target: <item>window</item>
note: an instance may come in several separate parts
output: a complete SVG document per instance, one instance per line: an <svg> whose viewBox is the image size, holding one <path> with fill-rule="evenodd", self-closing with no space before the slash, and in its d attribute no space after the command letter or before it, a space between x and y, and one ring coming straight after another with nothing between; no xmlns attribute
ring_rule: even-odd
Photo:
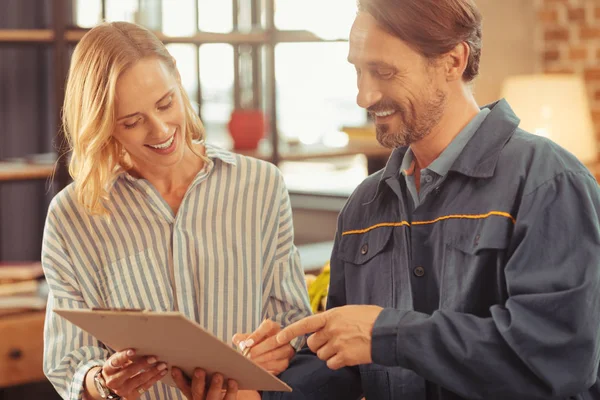
<svg viewBox="0 0 600 400"><path fill-rule="evenodd" d="M231 145L227 125L230 119L233 108L233 93L234 77L233 46L226 44L204 44L200 48L199 60L200 64L200 77L202 92L202 101L201 116L206 129L208 141L218 145Z"/></svg>
<svg viewBox="0 0 600 400"><path fill-rule="evenodd" d="M161 31L168 36L189 36L195 34L197 29L196 25L196 19L195 15L196 11L195 7L194 0L167 0L162 1L161 14L161 23L162 27Z"/></svg>
<svg viewBox="0 0 600 400"><path fill-rule="evenodd" d="M175 58L177 67L181 76L182 82L187 94L194 105L197 112L199 112L198 101L198 75L196 59L198 52L197 47L192 44L167 44L167 48L172 56Z"/></svg>
<svg viewBox="0 0 600 400"><path fill-rule="evenodd" d="M138 12L138 0L105 0L106 18L107 21L122 21L133 22L140 21L141 16Z"/></svg>
<svg viewBox="0 0 600 400"><path fill-rule="evenodd" d="M336 135L344 125L358 126L366 124L366 113L356 105L355 101L357 93L355 69L347 62L348 42L335 42L333 43L293 43L277 44L275 54L276 66L278 125L280 135L289 139L296 139L305 144L321 143Z"/></svg>
<svg viewBox="0 0 600 400"><path fill-rule="evenodd" d="M232 1L228 0L198 0L198 10L197 10L199 30L209 32L224 33L231 32L233 29L233 18Z"/></svg>
<svg viewBox="0 0 600 400"><path fill-rule="evenodd" d="M275 9L275 24L278 29L283 30L307 30L312 32L323 39L348 39L349 32L356 13L356 2L352 0L276 0Z"/></svg>
<svg viewBox="0 0 600 400"><path fill-rule="evenodd" d="M87 0L76 0L73 4L74 21L76 25L82 28L88 28L92 27L97 24L102 20L102 10L101 1Z"/></svg>

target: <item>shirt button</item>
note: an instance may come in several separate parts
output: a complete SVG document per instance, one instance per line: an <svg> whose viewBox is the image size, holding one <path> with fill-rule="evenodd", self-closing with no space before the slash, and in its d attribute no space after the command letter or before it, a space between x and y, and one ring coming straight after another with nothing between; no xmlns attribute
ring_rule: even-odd
<svg viewBox="0 0 600 400"><path fill-rule="evenodd" d="M425 180L427 183L431 183L432 179L433 178L429 175L427 175L426 177L425 175Z"/></svg>
<svg viewBox="0 0 600 400"><path fill-rule="evenodd" d="M419 266L420 267L416 267L413 272L415 276L420 277L424 276L425 272L425 269L423 267Z"/></svg>
<svg viewBox="0 0 600 400"><path fill-rule="evenodd" d="M368 251L368 244L364 244L361 248L361 250L360 250L362 255L366 255Z"/></svg>

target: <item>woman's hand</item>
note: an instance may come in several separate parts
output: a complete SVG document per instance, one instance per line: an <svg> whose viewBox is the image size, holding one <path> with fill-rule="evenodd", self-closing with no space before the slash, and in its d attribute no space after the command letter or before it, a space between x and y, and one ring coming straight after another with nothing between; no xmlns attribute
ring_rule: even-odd
<svg viewBox="0 0 600 400"><path fill-rule="evenodd" d="M227 381L226 391L223 390L224 377L219 374L214 374L209 384L207 384L205 371L201 369L196 369L190 382L179 368L172 368L172 374L173 378L178 387L188 400L234 400L238 399L238 385L236 381L232 380Z"/></svg>
<svg viewBox="0 0 600 400"><path fill-rule="evenodd" d="M275 376L286 370L291 359L295 354L294 348L288 343L281 345L276 341L276 336L281 330L281 326L273 321L266 319L252 334L237 334L232 337L233 343L243 351L247 348L251 348L247 356Z"/></svg>
<svg viewBox="0 0 600 400"><path fill-rule="evenodd" d="M162 362L157 362L156 358L152 356L137 357L132 349L115 353L104 363L101 374L105 382L105 386L125 400L136 400L147 390L166 375L167 371L167 365Z"/></svg>

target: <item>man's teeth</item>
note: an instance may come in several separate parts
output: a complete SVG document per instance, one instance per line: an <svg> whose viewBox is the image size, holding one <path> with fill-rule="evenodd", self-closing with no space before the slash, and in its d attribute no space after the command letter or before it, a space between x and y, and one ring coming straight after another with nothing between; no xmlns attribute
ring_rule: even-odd
<svg viewBox="0 0 600 400"><path fill-rule="evenodd" d="M158 145L148 145L151 147L157 149L165 149L169 147L170 147L173 142L174 138L174 134L170 139L162 144Z"/></svg>
<svg viewBox="0 0 600 400"><path fill-rule="evenodd" d="M377 112L374 114L378 117L386 117L391 115L395 113L395 110L389 110L391 111Z"/></svg>

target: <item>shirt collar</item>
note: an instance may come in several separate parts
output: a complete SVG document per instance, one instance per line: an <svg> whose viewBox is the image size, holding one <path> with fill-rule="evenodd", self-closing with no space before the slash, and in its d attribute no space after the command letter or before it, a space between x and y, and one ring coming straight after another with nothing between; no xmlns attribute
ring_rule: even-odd
<svg viewBox="0 0 600 400"><path fill-rule="evenodd" d="M235 166L237 165L236 160L235 154L231 152L211 144L206 143L204 144L206 151L206 156L213 161L218 159L228 164Z"/></svg>
<svg viewBox="0 0 600 400"><path fill-rule="evenodd" d="M493 176L500 152L518 126L520 121L506 100L503 99L481 108L488 108L490 111L481 123L478 129L473 132L471 138L448 171L455 171L471 177L486 178ZM405 155L409 147L400 147L393 150L381 175L374 198L378 195L381 190L383 182L396 177L400 169Z"/></svg>
<svg viewBox="0 0 600 400"><path fill-rule="evenodd" d="M469 141L482 124L491 111L487 108L482 108L479 112L459 133L442 152L427 168L440 176L446 176L448 172Z"/></svg>
<svg viewBox="0 0 600 400"><path fill-rule="evenodd" d="M211 170L214 166L215 160L219 160L228 164L235 166L237 165L236 160L235 154L231 152L211 144L205 143L201 141L194 141L193 144L202 143L205 148L206 155L210 162L207 169ZM125 170L119 167L118 177L122 177L131 182L135 182L139 179L134 177ZM204 167L200 172L201 174L204 170Z"/></svg>

